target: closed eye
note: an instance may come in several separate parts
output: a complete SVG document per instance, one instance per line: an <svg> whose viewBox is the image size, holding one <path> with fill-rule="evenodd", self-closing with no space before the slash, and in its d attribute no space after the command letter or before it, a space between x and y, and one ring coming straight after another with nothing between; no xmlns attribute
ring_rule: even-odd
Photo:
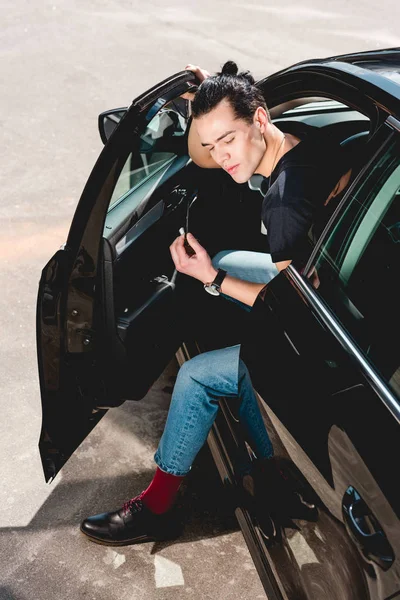
<svg viewBox="0 0 400 600"><path fill-rule="evenodd" d="M234 137L229 140L227 140L226 139L225 144L229 144L234 141L235 138ZM216 148L214 147L210 147L209 150L210 153Z"/></svg>

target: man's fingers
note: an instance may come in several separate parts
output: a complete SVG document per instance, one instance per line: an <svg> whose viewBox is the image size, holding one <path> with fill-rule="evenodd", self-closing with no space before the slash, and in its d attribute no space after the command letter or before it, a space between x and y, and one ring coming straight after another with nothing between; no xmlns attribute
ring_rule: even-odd
<svg viewBox="0 0 400 600"><path fill-rule="evenodd" d="M204 249L194 236L191 233L187 233L187 240L190 245L196 253L197 255L200 251L200 253L205 250Z"/></svg>
<svg viewBox="0 0 400 600"><path fill-rule="evenodd" d="M210 77L210 73L206 70L201 68L200 66L191 64L188 64L185 68L185 70L189 70L193 72L201 82L205 79L209 77Z"/></svg>
<svg viewBox="0 0 400 600"><path fill-rule="evenodd" d="M187 263L188 257L186 251L184 247L184 236L179 236L181 237L176 240L176 245L175 247L178 258L181 268L184 268Z"/></svg>
<svg viewBox="0 0 400 600"><path fill-rule="evenodd" d="M174 263L176 268L179 269L180 267L179 261L179 257L177 253L176 246L177 240L179 240L179 238L178 238L171 244L170 248L170 252Z"/></svg>
<svg viewBox="0 0 400 600"><path fill-rule="evenodd" d="M186 265L187 265L188 257L184 248L184 234L175 239L175 240L170 247L171 256L178 271L183 271Z"/></svg>

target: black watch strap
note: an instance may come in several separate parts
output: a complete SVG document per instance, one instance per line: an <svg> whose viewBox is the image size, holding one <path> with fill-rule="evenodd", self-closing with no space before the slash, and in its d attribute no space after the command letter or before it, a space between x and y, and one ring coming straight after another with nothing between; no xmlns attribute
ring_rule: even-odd
<svg viewBox="0 0 400 600"><path fill-rule="evenodd" d="M216 276L212 283L214 285L220 288L227 273L228 272L223 269L218 269L217 275Z"/></svg>

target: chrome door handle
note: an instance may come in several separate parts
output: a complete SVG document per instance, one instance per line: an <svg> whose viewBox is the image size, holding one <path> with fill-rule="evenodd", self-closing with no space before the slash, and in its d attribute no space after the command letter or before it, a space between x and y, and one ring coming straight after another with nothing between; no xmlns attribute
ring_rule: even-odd
<svg viewBox="0 0 400 600"><path fill-rule="evenodd" d="M393 563L395 558L393 550L380 524L367 505L361 496L354 487L350 486L346 491L343 497L342 506L343 519L349 534L353 541L364 556L377 564L384 570L388 570Z"/></svg>

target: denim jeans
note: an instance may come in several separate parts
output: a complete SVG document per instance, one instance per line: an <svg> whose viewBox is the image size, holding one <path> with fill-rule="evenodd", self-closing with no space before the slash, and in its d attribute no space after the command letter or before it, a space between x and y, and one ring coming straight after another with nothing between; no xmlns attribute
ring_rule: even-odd
<svg viewBox="0 0 400 600"><path fill-rule="evenodd" d="M270 458L273 454L273 449L263 421L247 368L239 358L240 346L239 345L200 354L182 365L178 374L164 431L154 458L160 469L175 476L183 476L188 473L197 454L205 442L218 412L220 398L240 398L239 419L247 441L258 458Z"/></svg>
<svg viewBox="0 0 400 600"><path fill-rule="evenodd" d="M236 250L226 250L217 253L212 260L213 265L216 269L221 268L225 270L230 275L239 279L256 283L269 283L279 272L272 260L270 254L257 252ZM239 305L246 310L250 311L251 307L229 296L221 294L227 299Z"/></svg>
<svg viewBox="0 0 400 600"><path fill-rule="evenodd" d="M257 252L237 250L226 250L217 253L212 260L213 265L216 269L221 268L227 271L229 275L247 281L258 283L267 283L278 274L278 270L272 260L270 254Z"/></svg>

